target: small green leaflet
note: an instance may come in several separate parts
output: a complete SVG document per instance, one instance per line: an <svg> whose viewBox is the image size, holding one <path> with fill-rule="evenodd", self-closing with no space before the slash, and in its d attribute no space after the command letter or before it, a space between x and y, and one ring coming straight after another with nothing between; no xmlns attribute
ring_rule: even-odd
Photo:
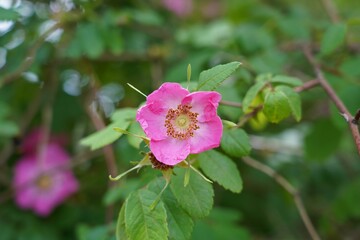
<svg viewBox="0 0 360 240"><path fill-rule="evenodd" d="M294 77L282 75L276 75L270 78L270 82L275 83L281 83L286 84L292 86L300 86L304 83L299 79Z"/></svg>
<svg viewBox="0 0 360 240"><path fill-rule="evenodd" d="M161 200L152 211L150 208L151 205L158 196L154 193L145 189L141 189L130 194L126 201L125 208L125 226L127 234L129 239L134 240L167 240L169 232L167 223L166 218L166 211L164 205Z"/></svg>
<svg viewBox="0 0 360 240"><path fill-rule="evenodd" d="M118 127L122 129L127 129L132 121L134 120L136 113L136 109L130 108L124 108L116 111L111 117L112 123L105 128L86 137L81 140L79 144L86 146L90 146L91 150L95 150L105 146L112 143L118 139L123 134L112 129L115 127Z"/></svg>
<svg viewBox="0 0 360 240"><path fill-rule="evenodd" d="M250 107L252 102L263 88L267 85L267 82L265 81L260 81L253 85L247 92L243 100L242 106L244 111L248 111Z"/></svg>
<svg viewBox="0 0 360 240"><path fill-rule="evenodd" d="M167 219L169 231L169 240L185 240L190 239L194 224L192 219L181 207L177 200L170 190L169 188L164 191L161 197L161 199L164 204L166 211L167 215ZM159 194L163 188L165 184L165 179L161 177L154 180L148 185L148 190L149 190L157 194Z"/></svg>
<svg viewBox="0 0 360 240"><path fill-rule="evenodd" d="M249 138L245 131L241 129L235 128L231 129L227 129L223 131L223 134L221 142L221 146L224 151L229 155L233 157L240 157L249 155L251 150L251 146L249 142Z"/></svg>
<svg viewBox="0 0 360 240"><path fill-rule="evenodd" d="M298 122L301 118L301 101L299 96L294 90L287 86L278 86L268 91L265 96L264 108L263 111L265 115L270 122L277 123L286 118L292 113Z"/></svg>
<svg viewBox="0 0 360 240"><path fill-rule="evenodd" d="M200 75L197 90L207 91L211 91L216 89L219 85L231 75L241 64L240 62L231 62L231 63L220 65L218 65L208 70L206 70L200 73Z"/></svg>
<svg viewBox="0 0 360 240"><path fill-rule="evenodd" d="M320 51L320 55L325 56L323 55L328 55L332 53L339 47L342 45L345 39L347 27L346 24L341 23L337 23L339 24L332 25L326 30L323 36L321 43Z"/></svg>
<svg viewBox="0 0 360 240"><path fill-rule="evenodd" d="M242 189L242 180L239 172L236 165L230 158L223 154L214 150L209 150L198 155L198 158L201 168L208 177L213 180L217 182L226 189L236 193L240 193Z"/></svg>
<svg viewBox="0 0 360 240"><path fill-rule="evenodd" d="M301 100L299 94L297 93L291 88L287 86L277 86L275 89L280 91L285 94L286 97L288 101L288 103L291 109L292 114L294 117L296 121L300 121L302 116L301 105Z"/></svg>
<svg viewBox="0 0 360 240"><path fill-rule="evenodd" d="M210 212L212 208L213 204L213 200L214 192L212 185L204 180L204 179L192 170L190 172L190 177L189 182L185 188L184 185L184 180L186 169L175 168L174 170L175 176L172 176L170 186L173 193L176 198L183 209L191 216L195 218L201 218L207 216Z"/></svg>

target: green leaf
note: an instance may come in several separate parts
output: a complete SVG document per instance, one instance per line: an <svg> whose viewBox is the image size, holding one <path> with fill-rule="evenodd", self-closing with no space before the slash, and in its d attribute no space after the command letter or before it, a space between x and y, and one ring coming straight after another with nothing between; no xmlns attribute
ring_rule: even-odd
<svg viewBox="0 0 360 240"><path fill-rule="evenodd" d="M167 240L168 235L169 233L166 218L166 211L163 203L160 201L152 211L150 207L158 195L150 191L145 189L141 189L131 194L126 201L125 210L125 221L126 231L128 235L129 239L136 240Z"/></svg>
<svg viewBox="0 0 360 240"><path fill-rule="evenodd" d="M126 234L125 217L125 211L126 201L122 206L120 210L117 222L116 231L116 239L119 240L127 240L128 238Z"/></svg>
<svg viewBox="0 0 360 240"><path fill-rule="evenodd" d="M243 186L241 177L236 165L230 158L223 154L214 150L210 150L202 153L198 155L199 164L201 168L208 177L213 180L217 182L226 189L236 193L240 193Z"/></svg>
<svg viewBox="0 0 360 240"><path fill-rule="evenodd" d="M3 137L11 137L17 135L19 132L19 128L14 122L6 121L0 121L0 136Z"/></svg>
<svg viewBox="0 0 360 240"><path fill-rule="evenodd" d="M267 92L265 96L265 99L263 111L268 120L273 123L277 123L279 122L290 115L291 111L292 111L289 104L288 98L283 92L278 90L276 88L268 91Z"/></svg>
<svg viewBox="0 0 360 240"><path fill-rule="evenodd" d="M80 144L85 146L89 146L91 150L95 150L103 147L107 145L112 143L122 136L122 133L118 132L113 129L115 127L120 127L124 129L126 129L130 124L130 122L123 122L123 124L115 123L113 123L109 125L105 128L90 135L80 141Z"/></svg>
<svg viewBox="0 0 360 240"><path fill-rule="evenodd" d="M291 88L287 86L277 86L275 89L283 93L286 97L288 101L288 103L291 109L291 111L296 121L300 121L302 116L301 105L301 99L298 93L297 93Z"/></svg>
<svg viewBox="0 0 360 240"><path fill-rule="evenodd" d="M226 79L239 67L241 63L239 62L231 62L231 63L220 65L218 65L208 70L204 71L200 73L199 81L198 85L197 90L203 90L205 91L210 90L214 90Z"/></svg>
<svg viewBox="0 0 360 240"><path fill-rule="evenodd" d="M166 189L163 193L161 197L162 202L164 203L167 215L168 226L169 230L169 239L174 240L183 240L190 239L194 224L192 219L179 204L177 200L173 194L170 189ZM157 178L150 183L148 187L149 190L155 192L153 193L159 194L163 188L165 184L165 178Z"/></svg>
<svg viewBox="0 0 360 240"><path fill-rule="evenodd" d="M0 102L0 119L3 118L7 117L10 113L11 111L9 106L3 102Z"/></svg>
<svg viewBox="0 0 360 240"><path fill-rule="evenodd" d="M251 145L250 145L248 136L244 130L240 129L226 129L228 130L224 130L221 142L221 146L224 151L231 156L236 157L248 156L251 150Z"/></svg>
<svg viewBox="0 0 360 240"><path fill-rule="evenodd" d="M128 130L131 133L142 136L146 137L146 136L139 123L137 122L132 122ZM131 135L127 135L128 141L130 145L138 149L140 148L140 145L143 140L141 138Z"/></svg>
<svg viewBox="0 0 360 240"><path fill-rule="evenodd" d="M136 115L137 109L133 108L123 108L118 110L113 113L110 119L114 122L119 121L130 121L134 120Z"/></svg>
<svg viewBox="0 0 360 240"><path fill-rule="evenodd" d="M250 88L247 92L244 98L242 103L243 107L243 109L245 112L249 110L250 107L252 102L263 88L266 86L267 82L265 81L259 81Z"/></svg>
<svg viewBox="0 0 360 240"><path fill-rule="evenodd" d="M113 122L105 128L88 136L80 141L80 145L89 146L91 150L95 150L112 143L118 139L123 134L113 129L114 127L118 127L124 130L128 128L131 122L135 118L136 110L131 108L125 108L115 111L111 118Z"/></svg>
<svg viewBox="0 0 360 240"><path fill-rule="evenodd" d="M0 21L15 21L19 19L20 18L20 14L16 11L12 9L7 9L0 7Z"/></svg>
<svg viewBox="0 0 360 240"><path fill-rule="evenodd" d="M293 77L282 75L277 75L275 76L270 78L270 82L275 83L281 83L286 84L292 86L301 86L303 83L300 79Z"/></svg>
<svg viewBox="0 0 360 240"><path fill-rule="evenodd" d="M346 34L346 24L341 23L337 23L339 24L332 25L328 28L324 34L321 42L320 53L322 56L327 55L332 53L344 42Z"/></svg>
<svg viewBox="0 0 360 240"><path fill-rule="evenodd" d="M181 169L178 168L174 169L175 175L171 179L170 187L174 195L183 209L191 216L195 218L201 218L207 216L210 212L212 208L213 204L213 199L214 193L212 185L204 180L203 178L193 171L190 171L190 177L188 185L184 188L184 180L186 169Z"/></svg>

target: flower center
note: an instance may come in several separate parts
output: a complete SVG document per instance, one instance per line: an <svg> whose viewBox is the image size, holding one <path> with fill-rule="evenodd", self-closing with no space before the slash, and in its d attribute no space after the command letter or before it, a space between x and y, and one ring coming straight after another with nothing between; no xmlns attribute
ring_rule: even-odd
<svg viewBox="0 0 360 240"><path fill-rule="evenodd" d="M48 175L42 175L37 178L36 183L37 187L41 189L42 190L47 190L51 188L52 184L52 180L50 176Z"/></svg>
<svg viewBox="0 0 360 240"><path fill-rule="evenodd" d="M177 109L169 109L165 120L165 126L167 129L167 135L177 139L182 140L188 139L188 138L193 136L195 130L199 129L197 117L199 115L198 113L194 113L190 111L192 107L188 105L181 105L181 104L177 106Z"/></svg>

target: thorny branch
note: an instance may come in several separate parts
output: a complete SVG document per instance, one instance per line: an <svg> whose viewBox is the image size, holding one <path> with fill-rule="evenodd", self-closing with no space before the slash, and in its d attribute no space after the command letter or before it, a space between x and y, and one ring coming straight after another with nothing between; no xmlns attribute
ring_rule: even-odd
<svg viewBox="0 0 360 240"><path fill-rule="evenodd" d="M243 157L242 159L244 163L262 172L272 178L286 191L290 194L291 194L293 198L298 211L305 226L310 235L313 240L320 240L320 238L316 230L313 225L304 205L304 204L297 189L286 179L284 177L268 166L264 164L249 157Z"/></svg>

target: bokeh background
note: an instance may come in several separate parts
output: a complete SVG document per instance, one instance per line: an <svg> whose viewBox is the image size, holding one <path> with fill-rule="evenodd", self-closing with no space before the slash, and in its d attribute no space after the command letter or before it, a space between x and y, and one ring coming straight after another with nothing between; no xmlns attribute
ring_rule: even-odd
<svg viewBox="0 0 360 240"><path fill-rule="evenodd" d="M218 64L234 61L243 62L242 67L219 88L224 100L240 102L258 74L268 73L294 76L306 82L315 78L312 67L304 56L302 48L304 43L315 52L327 79L353 115L360 106L360 2L356 0L192 0L113 0L66 0L46 1L0 0L0 240L32 239L115 239L114 230L119 208L129 192L146 184L148 178L157 173L151 168L130 175L114 185L108 182L108 175L123 172L132 166L131 162L141 159L140 154L124 136L108 148L92 151L78 143L81 139L107 125L113 112L118 108L137 107L146 99L125 84L130 83L147 94L165 82L186 82L186 67L191 63L192 81L196 81L200 72ZM299 190L311 219L323 239L360 239L360 162L348 126L321 88L316 87L301 93L303 118L299 123L290 118L280 124L269 124L266 119L243 126L250 136L253 149L252 156L277 170ZM215 206L210 216L196 222L192 239L309 239L292 197L267 176L237 161L245 185L241 194L234 194L215 185ZM32 207L25 207L16 200L23 190L16 187L16 174L24 176L41 163L41 153L49 151L49 143L56 145L60 150L48 154L65 156L59 169L75 178L78 185L71 194L65 194L45 217ZM220 106L219 112L222 118L237 122L244 113L238 107ZM27 172L16 173L19 163L30 156L34 159ZM43 181L31 181L29 185L52 189L51 180L44 177ZM26 149L27 142L31 142L32 156ZM34 139L33 132L38 131L40 137Z"/></svg>

